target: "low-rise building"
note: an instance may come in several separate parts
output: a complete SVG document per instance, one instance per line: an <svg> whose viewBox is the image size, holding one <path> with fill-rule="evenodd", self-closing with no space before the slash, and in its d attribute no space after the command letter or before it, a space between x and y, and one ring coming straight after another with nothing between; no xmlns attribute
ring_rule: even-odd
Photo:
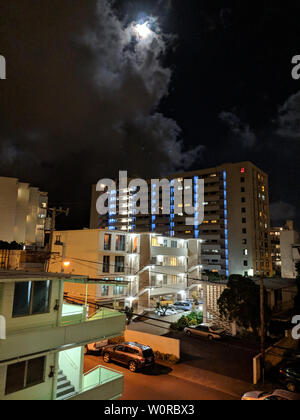
<svg viewBox="0 0 300 420"><path fill-rule="evenodd" d="M192 293L201 289L201 241L194 239L187 240L167 237L152 233L144 233L136 234L132 233L97 229L76 231L63 231L55 233L52 246L52 256L49 267L50 272L59 272L63 271L70 274L83 275L93 278L106 281L105 287L100 284L89 287L88 298L90 302L104 302L109 303L118 301L122 304L128 306L134 306L140 310L148 309L154 301L164 297L169 297L174 300L186 298ZM81 298L86 292L82 286L69 285L65 291L72 297ZM108 282L112 282L110 287Z"/></svg>
<svg viewBox="0 0 300 420"><path fill-rule="evenodd" d="M64 285L70 282L74 282L86 285L94 282L85 277L74 276L63 274L37 273L6 271L0 271L0 307L1 321L0 342L0 400L53 400L62 399L85 400L106 400L119 398L123 391L123 376L118 372L99 366L90 372L84 373L83 363L85 346L92 343L122 335L125 328L125 316L119 312L105 308L100 308L88 317L87 305L72 305L64 302Z"/></svg>

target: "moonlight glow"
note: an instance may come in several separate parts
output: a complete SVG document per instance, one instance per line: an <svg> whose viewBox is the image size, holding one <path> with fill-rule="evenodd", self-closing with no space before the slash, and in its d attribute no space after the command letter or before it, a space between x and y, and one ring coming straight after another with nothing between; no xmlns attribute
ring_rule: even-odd
<svg viewBox="0 0 300 420"><path fill-rule="evenodd" d="M134 28L135 31L137 35L140 39L146 39L151 36L152 32L148 25L148 22L147 22L143 24L137 24Z"/></svg>

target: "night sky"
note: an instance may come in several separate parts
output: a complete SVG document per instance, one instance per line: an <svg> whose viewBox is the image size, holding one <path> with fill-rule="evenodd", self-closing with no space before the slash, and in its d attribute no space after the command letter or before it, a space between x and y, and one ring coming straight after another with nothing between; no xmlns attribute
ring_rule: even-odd
<svg viewBox="0 0 300 420"><path fill-rule="evenodd" d="M102 178L116 177L119 170L127 170L131 176L147 177L161 176L178 171L204 168L231 161L250 160L270 175L271 210L274 224L282 224L287 217L295 219L300 230L299 208L300 158L300 82L292 79L292 57L300 54L300 1L150 0L41 0L0 0L0 53L7 59L7 80L0 80L0 176L14 176L49 191L50 203L72 207L69 219L58 219L58 227L77 228L88 226L91 185ZM140 38L135 31L136 25L146 23L151 31L147 38Z"/></svg>

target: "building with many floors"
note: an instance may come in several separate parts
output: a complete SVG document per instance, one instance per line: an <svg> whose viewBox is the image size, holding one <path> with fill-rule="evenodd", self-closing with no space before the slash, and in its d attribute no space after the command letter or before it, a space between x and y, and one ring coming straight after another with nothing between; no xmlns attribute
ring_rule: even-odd
<svg viewBox="0 0 300 420"><path fill-rule="evenodd" d="M43 247L45 238L45 225L47 216L48 200L48 194L39 190L38 188L30 186L30 184L21 182L17 179L13 178L0 177L0 240L6 242L10 243L14 241L21 244Z"/></svg>
<svg viewBox="0 0 300 420"><path fill-rule="evenodd" d="M300 261L300 245L299 234L295 230L293 221L288 220L285 226L275 228L271 228L270 234L271 240L272 257L273 265L273 270L276 276L280 276L283 278L296 278L297 274L296 269L296 263Z"/></svg>
<svg viewBox="0 0 300 420"><path fill-rule="evenodd" d="M232 274L249 275L261 275L272 276L273 272L271 253L269 201L268 175L250 162L224 164L216 167L187 173L178 174L167 177L171 183L170 194L170 215L151 215L151 207L162 197L155 197L151 192L151 180L147 180L149 187L142 194L148 194L149 204L149 215L134 214L131 204L137 189L128 188L122 191L123 195L120 200L118 190L111 192L109 199L109 211L107 217L100 217L97 213L96 204L100 194L93 187L91 213L91 228L105 227L110 230L118 230L138 233L148 231L166 236L187 239L191 238L202 239L202 259L201 263L204 271L206 270L228 276ZM205 217L202 225L186 226L186 214L174 214L174 196L179 193L191 188L195 202L199 195L198 186L199 179L204 179L204 211ZM179 181L178 191L174 191L174 187L172 183L175 179ZM187 179L193 180L192 187L184 184Z"/></svg>
<svg viewBox="0 0 300 420"><path fill-rule="evenodd" d="M97 282L84 277L61 274L0 271L0 400L107 400L120 398L123 391L123 375L110 369L99 366L89 372L84 372L84 349L86 345L122 335L125 328L125 315L111 309L101 308L88 316L88 309L86 305L64 303L64 286L70 282L85 285Z"/></svg>
<svg viewBox="0 0 300 420"><path fill-rule="evenodd" d="M74 275L84 275L90 278L99 280L97 284L88 285L88 300L93 303L101 302L132 306L142 310L150 307L154 301L164 297L169 296L175 300L185 298L191 293L200 292L201 266L201 245L200 240L194 239L190 240L159 235L154 233L130 233L123 231L114 231L97 229L55 232L52 247L52 256L49 267L50 272L63 272ZM86 294L86 288L82 285L68 284L65 289L69 296L82 300Z"/></svg>
<svg viewBox="0 0 300 420"><path fill-rule="evenodd" d="M273 272L275 276L281 276L281 255L280 240L280 236L283 229L282 227L271 227L270 231L271 251L272 260Z"/></svg>

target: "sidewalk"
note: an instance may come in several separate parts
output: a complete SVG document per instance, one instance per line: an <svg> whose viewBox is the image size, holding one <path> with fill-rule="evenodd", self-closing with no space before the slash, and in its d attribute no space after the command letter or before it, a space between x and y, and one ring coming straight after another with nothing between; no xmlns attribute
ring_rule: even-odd
<svg viewBox="0 0 300 420"><path fill-rule="evenodd" d="M178 378L187 380L229 395L235 398L240 399L244 393L251 391L255 389L254 385L235 379L214 373L212 372L189 366L183 363L179 363L178 365L172 366L172 372L168 375L174 376Z"/></svg>

